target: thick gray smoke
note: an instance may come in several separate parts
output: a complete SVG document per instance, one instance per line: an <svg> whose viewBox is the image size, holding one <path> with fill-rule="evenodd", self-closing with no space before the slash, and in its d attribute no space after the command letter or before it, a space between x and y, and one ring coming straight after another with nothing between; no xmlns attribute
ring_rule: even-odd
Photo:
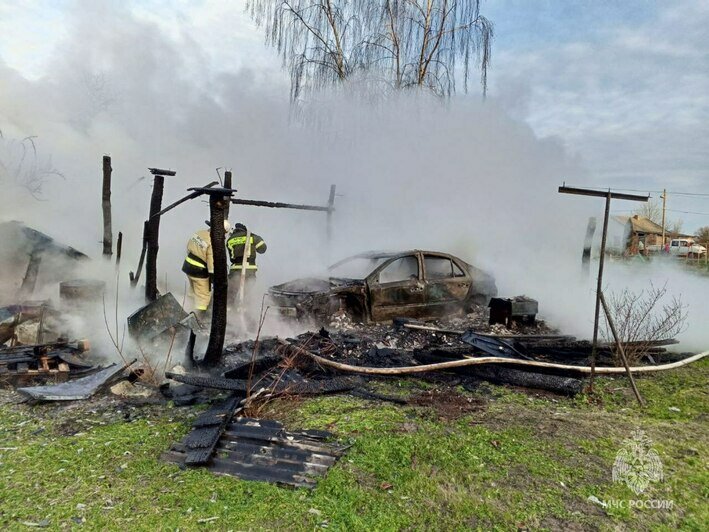
<svg viewBox="0 0 709 532"><path fill-rule="evenodd" d="M587 216L600 214L603 201L558 195L556 188L563 180L584 181L583 164L565 152L559 140L539 138L525 123L511 117L491 99L486 103L463 96L445 104L421 95L407 94L373 104L341 93L306 105L310 119L293 118L285 78L267 79L255 73L258 65L232 72L221 72L189 37L168 37L152 24L134 19L124 7L89 4L76 11L67 37L56 50L51 69L44 78L31 82L0 63L0 125L5 141L35 135L40 163L59 170L65 178L49 177L43 191L44 201L36 201L20 186L2 200L1 219L19 219L95 257L101 251L101 156L109 153L113 159L113 228L125 234L121 292L127 291L127 273L136 267L143 221L147 213L152 180L145 168L153 166L176 169L177 177L166 179L164 205L185 194L188 187L205 184L217 178L216 167L231 168L240 197L302 203L326 203L330 184L338 185L333 245L327 246L324 214L245 207L232 209L231 221L243 221L268 241L269 251L261 260L261 288L302 275L322 272L329 262L368 249L428 248L450 252L495 273L501 295L525 294L539 299L542 315L572 333L588 336L592 322L593 280L579 277L581 247ZM162 220L159 265L161 289L170 289L180 301L186 288L181 270L186 239L208 219L208 205L197 199L166 215ZM646 280L647 272L616 275L611 266L608 278ZM113 285L114 269L107 266L102 276ZM706 316L705 307L689 309L692 316Z"/></svg>

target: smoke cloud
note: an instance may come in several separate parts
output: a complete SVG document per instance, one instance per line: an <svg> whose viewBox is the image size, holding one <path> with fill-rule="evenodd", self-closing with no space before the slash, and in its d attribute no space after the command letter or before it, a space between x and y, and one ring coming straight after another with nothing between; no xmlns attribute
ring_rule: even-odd
<svg viewBox="0 0 709 532"><path fill-rule="evenodd" d="M324 272L327 264L348 255L372 249L399 250L417 248L447 251L495 274L501 295L526 294L539 300L542 315L568 333L589 336L593 320L594 280L580 277L581 246L588 216L602 214L602 201L558 195L556 188L565 180L581 183L586 175L581 160L565 151L559 138L542 138L492 98L485 102L463 95L445 103L420 94L409 93L373 102L344 91L316 96L297 116L289 104L286 78L261 76L256 65L234 71L221 70L190 36L176 31L169 35L153 23L135 18L121 3L80 2L70 16L67 37L58 44L50 68L41 79L29 80L0 62L0 126L3 146L34 135L39 166L59 170L63 177L48 175L39 202L23 186L13 186L2 201L1 220L18 219L96 258L101 254L101 156L113 156L113 229L124 233L120 292L128 292L127 271L136 267L141 244L142 222L147 216L152 179L146 167L172 168L178 176L166 179L164 205L184 195L188 187L203 185L217 178L217 167L232 169L239 197L325 205L331 183L337 185L333 243L327 245L324 214L232 206L231 222L242 221L268 241L268 253L260 258L260 289L299 276ZM207 201L193 200L162 217L158 284L182 301L186 280L180 270L187 238L208 219ZM662 268L634 270L612 264L608 268L609 287L667 277L670 291L684 291L705 281ZM92 273L115 285L115 267L99 262ZM689 305L697 324L707 313L699 297ZM688 334L698 345L703 339L694 325ZM14 184L15 177L5 171L1 180ZM6 148L3 163L15 156Z"/></svg>

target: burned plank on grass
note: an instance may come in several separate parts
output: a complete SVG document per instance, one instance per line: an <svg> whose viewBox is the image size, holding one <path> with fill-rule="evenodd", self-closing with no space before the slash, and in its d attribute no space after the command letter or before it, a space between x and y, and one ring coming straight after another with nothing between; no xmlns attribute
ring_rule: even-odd
<svg viewBox="0 0 709 532"><path fill-rule="evenodd" d="M199 416L193 424L193 430L184 438L183 443L185 447L186 455L184 461L185 465L199 465L207 463L213 455L216 446L227 425L231 419L239 404L237 398L232 397L212 407L212 408Z"/></svg>
<svg viewBox="0 0 709 532"><path fill-rule="evenodd" d="M262 382L252 388L267 388L272 394L316 395L348 391L358 386L360 382L359 378L347 377L335 377L321 380L307 379L292 381ZM184 375L166 372L166 377L176 381L198 387L246 393L248 389L248 380L227 378L217 376L188 374Z"/></svg>

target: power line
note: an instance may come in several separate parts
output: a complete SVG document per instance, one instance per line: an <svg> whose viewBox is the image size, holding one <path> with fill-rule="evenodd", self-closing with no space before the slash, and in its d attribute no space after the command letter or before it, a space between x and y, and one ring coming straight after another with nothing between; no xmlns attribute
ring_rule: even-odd
<svg viewBox="0 0 709 532"><path fill-rule="evenodd" d="M668 211L677 213L690 214L696 215L709 216L709 213L696 212L690 211L685 211L669 209L665 209Z"/></svg>

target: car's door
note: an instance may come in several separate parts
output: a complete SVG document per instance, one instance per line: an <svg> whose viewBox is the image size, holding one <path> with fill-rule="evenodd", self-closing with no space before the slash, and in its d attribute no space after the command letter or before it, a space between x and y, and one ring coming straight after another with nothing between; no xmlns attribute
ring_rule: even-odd
<svg viewBox="0 0 709 532"><path fill-rule="evenodd" d="M471 286L472 280L466 269L450 256L441 254L423 253L424 285L424 298L432 314L437 314L443 312L451 306L462 305L468 294Z"/></svg>
<svg viewBox="0 0 709 532"><path fill-rule="evenodd" d="M388 260L376 269L367 279L369 295L370 314L373 321L384 321L399 317L416 317L422 315L422 309L424 305L424 285L422 280L420 258L419 254L409 254Z"/></svg>

